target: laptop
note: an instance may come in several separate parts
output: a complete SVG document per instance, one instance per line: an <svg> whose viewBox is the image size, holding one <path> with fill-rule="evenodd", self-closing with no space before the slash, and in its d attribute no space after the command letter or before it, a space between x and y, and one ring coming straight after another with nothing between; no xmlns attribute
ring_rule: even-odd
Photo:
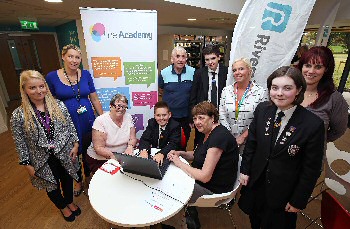
<svg viewBox="0 0 350 229"><path fill-rule="evenodd" d="M152 159L148 159L140 157L128 155L129 154L115 153L115 156L117 160L123 169L124 172L127 172L152 178L158 179L161 180L164 176L170 164L170 161L166 158L164 158L163 163L160 167L157 162Z"/></svg>

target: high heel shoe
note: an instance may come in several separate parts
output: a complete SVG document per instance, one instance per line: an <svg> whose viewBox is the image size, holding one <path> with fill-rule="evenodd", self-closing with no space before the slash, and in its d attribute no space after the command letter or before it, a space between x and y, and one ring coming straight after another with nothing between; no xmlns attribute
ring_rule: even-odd
<svg viewBox="0 0 350 229"><path fill-rule="evenodd" d="M84 185L82 182L80 189L78 190L74 190L73 193L75 197L77 197L81 195L84 191Z"/></svg>
<svg viewBox="0 0 350 229"><path fill-rule="evenodd" d="M72 214L68 216L65 216L60 208L60 211L62 215L65 220L65 221L69 222L73 222L75 219L75 215L72 211Z"/></svg>

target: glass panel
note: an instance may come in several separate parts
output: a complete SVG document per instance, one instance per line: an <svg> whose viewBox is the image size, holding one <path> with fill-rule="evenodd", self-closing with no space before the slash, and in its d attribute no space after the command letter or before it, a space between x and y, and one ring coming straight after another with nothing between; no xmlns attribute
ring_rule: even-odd
<svg viewBox="0 0 350 229"><path fill-rule="evenodd" d="M19 75L20 74L22 70L22 66L19 58L18 52L15 41L13 40L8 40L8 46L11 53L12 58L15 68L17 75Z"/></svg>

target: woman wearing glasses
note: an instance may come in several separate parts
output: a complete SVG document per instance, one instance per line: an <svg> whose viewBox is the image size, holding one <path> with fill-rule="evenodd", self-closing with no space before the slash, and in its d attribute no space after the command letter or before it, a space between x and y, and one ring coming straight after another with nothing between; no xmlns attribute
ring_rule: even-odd
<svg viewBox="0 0 350 229"><path fill-rule="evenodd" d="M110 111L103 114L97 117L92 127L92 143L87 151L87 161L92 173L96 172L99 167L109 159L115 159L114 152L121 153L132 154L137 141L136 136L136 131L130 114L125 112L128 106L128 99L123 95L117 94L110 100Z"/></svg>
<svg viewBox="0 0 350 229"><path fill-rule="evenodd" d="M92 130L91 128L95 118L94 112L92 104L99 116L103 113L101 104L98 98L93 82L93 80L90 74L87 70L80 70L79 68L81 61L81 52L79 48L72 44L70 44L63 47L62 52L62 59L65 66L61 69L50 72L46 77L46 80L53 96L58 99L64 102L69 112L79 137L79 156L81 153L84 167L84 171L85 177L89 177L90 173L85 161L86 148L84 148L83 139L90 135ZM75 187L74 195L79 196L82 192L83 188L82 183L82 173L81 168L78 172L79 179Z"/></svg>

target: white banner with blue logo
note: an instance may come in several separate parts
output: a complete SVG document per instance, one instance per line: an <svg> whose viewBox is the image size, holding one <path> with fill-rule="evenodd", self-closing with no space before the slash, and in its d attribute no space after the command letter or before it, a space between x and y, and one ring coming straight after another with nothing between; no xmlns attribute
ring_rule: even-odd
<svg viewBox="0 0 350 229"><path fill-rule="evenodd" d="M84 35L90 72L93 77L95 86L104 111L109 111L109 103L112 96L118 93L127 96L129 103L129 110L128 111L133 117L137 133L137 138L140 138L148 120L154 116L153 108L158 99L157 62L157 11L133 10L128 10L92 8L80 8Z"/></svg>
<svg viewBox="0 0 350 229"><path fill-rule="evenodd" d="M253 79L262 86L266 88L266 80L269 75L280 66L289 65L297 49L305 27L316 0L253 0L247 0L244 5L236 23L233 34L231 48L229 65L231 70L233 61L242 57L250 59L254 71L254 75ZM233 73L230 69L228 76L227 85L233 84Z"/></svg>

